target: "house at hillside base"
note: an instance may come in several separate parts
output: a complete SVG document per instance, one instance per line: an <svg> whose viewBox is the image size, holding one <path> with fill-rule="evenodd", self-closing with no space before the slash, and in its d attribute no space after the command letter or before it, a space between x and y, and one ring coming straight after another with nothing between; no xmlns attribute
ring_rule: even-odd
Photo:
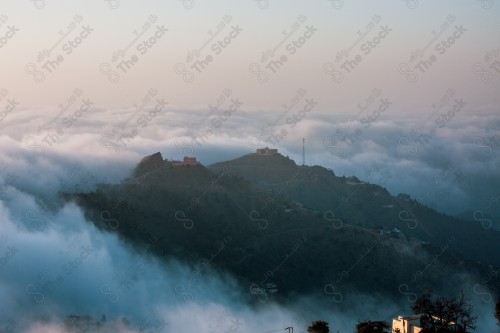
<svg viewBox="0 0 500 333"><path fill-rule="evenodd" d="M397 318L393 318L392 327L392 332L397 333L420 333L423 329L421 326L421 320L422 314L407 316L398 316ZM449 331L463 332L460 326L454 322L450 322L445 325L451 330ZM443 321L438 317L433 316L434 323L443 323Z"/></svg>
<svg viewBox="0 0 500 333"><path fill-rule="evenodd" d="M422 329L420 326L420 315L415 315L411 316L398 316L397 318L393 318L392 325L392 332L409 333L418 333L422 331Z"/></svg>

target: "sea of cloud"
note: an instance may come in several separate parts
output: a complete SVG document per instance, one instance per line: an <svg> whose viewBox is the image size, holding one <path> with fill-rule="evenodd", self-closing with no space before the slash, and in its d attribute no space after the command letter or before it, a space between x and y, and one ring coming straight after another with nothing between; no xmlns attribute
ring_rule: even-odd
<svg viewBox="0 0 500 333"><path fill-rule="evenodd" d="M302 137L306 137L307 163L332 168L337 175L354 175L363 180L384 185L394 194L404 192L440 211L456 214L468 208L499 217L500 160L498 140L500 129L500 120L492 110L485 110L472 116L462 115L442 128L422 118L381 117L367 123L362 116L316 114L305 117L291 126L287 113L277 117L258 110L243 110L226 115L201 109L183 110L168 108L160 112L93 108L74 119L71 126L62 121L64 114L47 121L45 114L54 114L54 110L19 110L3 119L0 141L0 329L12 332L63 332L72 325L70 314L85 315L101 320L101 327L94 327L95 331L220 332L263 332L292 326L303 330L311 320L322 318L331 322L331 326L342 331L350 331L359 319L387 319L403 310L374 296L354 295L340 306L330 300L325 303L305 294L285 307L272 303L250 306L244 301L248 294L227 273L211 271L197 277L196 290L186 289L183 283L193 270L190 265L171 259L167 261L150 255L147 249L132 248L113 234L100 231L87 221L79 207L60 200L60 194L92 190L97 183L117 183L126 177L143 156L159 151L168 159L180 159L185 155L194 155L204 164L235 158L263 146L276 147L300 164L302 149ZM479 301L482 327L494 327L491 304L472 293ZM139 121L145 114L151 118L144 128ZM422 139L421 134L435 133Z"/></svg>

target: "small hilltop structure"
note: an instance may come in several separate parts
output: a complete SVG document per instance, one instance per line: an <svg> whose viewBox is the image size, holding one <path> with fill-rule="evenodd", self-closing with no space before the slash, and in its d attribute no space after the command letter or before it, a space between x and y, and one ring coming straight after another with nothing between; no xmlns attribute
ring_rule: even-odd
<svg viewBox="0 0 500 333"><path fill-rule="evenodd" d="M194 157L184 156L183 160L181 161L172 160L171 163L173 167L188 166L198 165L201 163L197 161L196 157Z"/></svg>
<svg viewBox="0 0 500 333"><path fill-rule="evenodd" d="M278 155L278 149L271 149L267 147L263 148L256 149L256 153L253 153L257 155L268 156Z"/></svg>

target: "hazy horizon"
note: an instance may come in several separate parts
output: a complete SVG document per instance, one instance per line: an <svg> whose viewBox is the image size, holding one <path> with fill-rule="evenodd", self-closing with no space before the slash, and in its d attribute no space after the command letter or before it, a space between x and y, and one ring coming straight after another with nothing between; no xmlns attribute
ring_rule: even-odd
<svg viewBox="0 0 500 333"><path fill-rule="evenodd" d="M404 193L439 212L454 216L464 213L472 222L500 224L500 41L500 0L441 1L437 3L428 0L368 1L321 0L313 3L302 0L190 0L147 0L139 2L125 0L76 1L48 0L0 0L0 218L0 236L5 235L21 249L32 240L40 246L63 241L69 233L85 235L110 257L116 252L122 266L132 252L112 236L101 234L87 225L82 211L74 205L66 206L52 216L57 226L53 232L37 236L15 228L26 219L25 205L35 212L37 195L93 188L88 184L121 182L144 156L160 151L165 159L180 159L184 156L195 156L203 165L233 159L267 146L302 164L302 139L305 138L306 166L319 165L333 170L337 176L353 177L385 187L393 195ZM1 298L16 278L13 268L0 266L0 332L3 327L2 311L17 301L2 304ZM76 164L90 180L84 184L69 176ZM217 277L203 284L217 286L213 295L224 292L224 279ZM283 318L293 318L299 302L288 309L273 309ZM20 258L15 267L23 277L33 273ZM257 313L238 303L240 314L248 319ZM184 262L168 263L177 274L187 269ZM76 219L76 229L70 232L61 226L68 219ZM58 314L67 296L61 291L54 312ZM142 287L159 308L161 303L152 290ZM202 307L195 309L209 319L213 311ZM111 259L93 258L99 267ZM155 273L167 268L153 261ZM48 265L55 255L51 251L44 262ZM36 261L32 256L24 255L26 262ZM43 332L34 328L26 332Z"/></svg>

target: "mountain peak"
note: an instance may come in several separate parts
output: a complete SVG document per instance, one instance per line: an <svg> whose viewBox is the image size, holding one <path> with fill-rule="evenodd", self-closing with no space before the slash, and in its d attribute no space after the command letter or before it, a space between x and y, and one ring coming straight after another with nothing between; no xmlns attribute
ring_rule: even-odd
<svg viewBox="0 0 500 333"><path fill-rule="evenodd" d="M281 172L294 170L297 168L297 164L290 158L279 153L277 149L273 149L266 147L267 148L258 149L253 153L247 154L232 160L216 163L209 166L210 169L215 170L219 169L229 164L238 168L258 170L264 171L265 170L278 170Z"/></svg>
<svg viewBox="0 0 500 333"><path fill-rule="evenodd" d="M139 163L135 169L134 172L135 175L139 175L151 169L155 169L163 165L164 161L162 156L160 152L156 152L156 153L144 157Z"/></svg>

